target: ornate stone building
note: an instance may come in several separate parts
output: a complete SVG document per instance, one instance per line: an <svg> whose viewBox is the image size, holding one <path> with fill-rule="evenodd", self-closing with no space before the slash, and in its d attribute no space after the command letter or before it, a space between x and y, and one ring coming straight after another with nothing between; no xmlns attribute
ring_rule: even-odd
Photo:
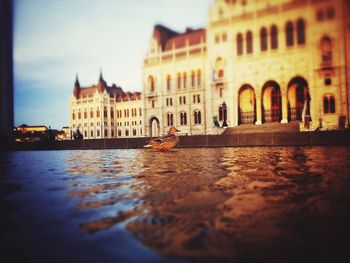
<svg viewBox="0 0 350 263"><path fill-rule="evenodd" d="M216 0L209 9L207 29L194 30L189 28L182 34L160 25L155 26L143 67L143 125L146 136L155 136L166 133L169 126L176 125L184 134L214 134L216 125L232 127L249 123L258 125L268 122L287 123L293 121L300 121L303 128L305 124L311 129L335 129L349 126L350 102L349 85L350 67L350 2L346 0L258 0Z"/></svg>
<svg viewBox="0 0 350 263"><path fill-rule="evenodd" d="M77 76L75 83L73 93L70 102L70 136L73 137L73 133L78 129L86 139L126 137L139 137L143 136L142 127L142 111L141 107L142 103L140 92L130 93L132 92L124 92L121 87L115 85L109 86L104 80L101 73L97 85L86 87L81 87Z"/></svg>

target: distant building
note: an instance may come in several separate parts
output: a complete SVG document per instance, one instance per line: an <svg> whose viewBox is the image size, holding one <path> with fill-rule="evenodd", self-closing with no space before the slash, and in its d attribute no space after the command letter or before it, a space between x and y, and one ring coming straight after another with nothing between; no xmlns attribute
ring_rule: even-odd
<svg viewBox="0 0 350 263"><path fill-rule="evenodd" d="M16 127L15 130L23 133L27 133L42 132L46 132L48 130L47 126L40 125L34 126L30 126L23 124L23 125Z"/></svg>
<svg viewBox="0 0 350 263"><path fill-rule="evenodd" d="M124 92L121 87L115 85L109 86L104 80L101 72L97 85L86 87L81 87L77 76L75 83L72 96L70 102L70 124L69 128L70 138L73 138L74 131L79 130L85 139L128 137L138 137L143 136L142 131L142 124L141 93L137 92L133 93L129 92Z"/></svg>
<svg viewBox="0 0 350 263"><path fill-rule="evenodd" d="M209 10L207 28L196 30L189 28L182 34L160 25L155 26L143 67L143 128L146 136L156 136L167 133L168 127L174 125L184 133L191 134L212 134L218 125L232 127L249 123L259 125L266 122L274 122L287 123L291 121L300 121L302 128L338 129L349 126L350 104L350 15L350 2L346 0L333 1L329 0L278 0L260 1L216 0Z"/></svg>
<svg viewBox="0 0 350 263"><path fill-rule="evenodd" d="M66 140L70 139L70 131L69 127L62 127L61 131L58 132L57 137L60 140Z"/></svg>
<svg viewBox="0 0 350 263"><path fill-rule="evenodd" d="M22 125L14 128L14 138L16 142L33 141L38 141L47 140L48 136L49 128L48 130L47 126L39 125L29 126L25 124Z"/></svg>

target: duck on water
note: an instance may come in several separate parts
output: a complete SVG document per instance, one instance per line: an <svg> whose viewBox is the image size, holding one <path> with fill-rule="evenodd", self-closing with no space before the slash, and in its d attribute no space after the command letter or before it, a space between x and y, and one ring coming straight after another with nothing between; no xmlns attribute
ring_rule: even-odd
<svg viewBox="0 0 350 263"><path fill-rule="evenodd" d="M162 137L156 138L149 141L144 147L146 148L150 148L155 149L161 151L168 151L171 149L176 147L179 141L179 137L175 133L180 131L173 126L173 127L170 128L168 134Z"/></svg>

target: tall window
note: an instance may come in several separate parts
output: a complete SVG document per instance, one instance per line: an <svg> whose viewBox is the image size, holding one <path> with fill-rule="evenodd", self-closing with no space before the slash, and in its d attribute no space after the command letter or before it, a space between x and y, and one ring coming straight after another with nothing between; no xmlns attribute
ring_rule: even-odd
<svg viewBox="0 0 350 263"><path fill-rule="evenodd" d="M104 118L107 118L107 107L104 107Z"/></svg>
<svg viewBox="0 0 350 263"><path fill-rule="evenodd" d="M266 51L268 48L267 30L264 26L260 31L260 39L261 51Z"/></svg>
<svg viewBox="0 0 350 263"><path fill-rule="evenodd" d="M297 42L299 45L304 44L305 44L306 40L305 39L305 23L303 19L299 19L297 22Z"/></svg>
<svg viewBox="0 0 350 263"><path fill-rule="evenodd" d="M324 19L324 13L322 9L318 10L316 12L316 20L319 21L323 21Z"/></svg>
<svg viewBox="0 0 350 263"><path fill-rule="evenodd" d="M197 109L194 113L194 123L197 124L201 124L201 112L198 110Z"/></svg>
<svg viewBox="0 0 350 263"><path fill-rule="evenodd" d="M185 71L183 74L183 88L186 89L187 85L187 75Z"/></svg>
<svg viewBox="0 0 350 263"><path fill-rule="evenodd" d="M237 44L237 55L242 55L243 53L243 38L241 33L240 32L237 36L237 40L236 38Z"/></svg>
<svg viewBox="0 0 350 263"><path fill-rule="evenodd" d="M193 70L191 73L191 87L195 87L195 73Z"/></svg>
<svg viewBox="0 0 350 263"><path fill-rule="evenodd" d="M181 89L181 75L182 74L178 73L177 82L178 89Z"/></svg>
<svg viewBox="0 0 350 263"><path fill-rule="evenodd" d="M72 119L75 120L75 112L73 111L72 115Z"/></svg>
<svg viewBox="0 0 350 263"><path fill-rule="evenodd" d="M98 109L97 108L96 113L97 118L101 117L100 116L100 110Z"/></svg>
<svg viewBox="0 0 350 263"><path fill-rule="evenodd" d="M273 25L272 25L270 30L271 40L271 49L277 49L278 47L278 30L277 26Z"/></svg>
<svg viewBox="0 0 350 263"><path fill-rule="evenodd" d="M247 44L246 48L247 54L249 54L253 53L253 36L251 31L248 31L246 34L246 44Z"/></svg>
<svg viewBox="0 0 350 263"><path fill-rule="evenodd" d="M183 125L187 125L187 116L186 112L181 112L180 115L180 124Z"/></svg>
<svg viewBox="0 0 350 263"><path fill-rule="evenodd" d="M332 61L332 44L331 39L327 36L326 36L322 38L321 41L320 45L322 54L322 63L331 63Z"/></svg>
<svg viewBox="0 0 350 263"><path fill-rule="evenodd" d="M332 7L331 7L327 9L327 18L329 19L333 19L335 16L334 8Z"/></svg>
<svg viewBox="0 0 350 263"><path fill-rule="evenodd" d="M148 83L149 81L149 87L151 92L154 92L155 88L155 82L153 76L149 76Z"/></svg>
<svg viewBox="0 0 350 263"><path fill-rule="evenodd" d="M334 96L330 95L331 96L324 96L323 101L323 112L326 114L331 113L335 113L335 101Z"/></svg>
<svg viewBox="0 0 350 263"><path fill-rule="evenodd" d="M81 119L81 112L79 110L78 115L78 119Z"/></svg>
<svg viewBox="0 0 350 263"><path fill-rule="evenodd" d="M110 109L110 112L111 118L114 118L114 110L112 106Z"/></svg>
<svg viewBox="0 0 350 263"><path fill-rule="evenodd" d="M84 112L84 120L85 118L86 120L88 115L86 109Z"/></svg>
<svg viewBox="0 0 350 263"><path fill-rule="evenodd" d="M167 116L167 125L169 126L173 126L174 125L173 122L173 114L172 113L168 113Z"/></svg>
<svg viewBox="0 0 350 263"><path fill-rule="evenodd" d="M169 74L167 77L167 90L169 91L171 88L171 77Z"/></svg>
<svg viewBox="0 0 350 263"><path fill-rule="evenodd" d="M201 85L201 72L199 69L197 72L197 86L200 87Z"/></svg>
<svg viewBox="0 0 350 263"><path fill-rule="evenodd" d="M215 67L216 72L216 76L215 77L219 79L223 78L224 76L224 74L223 61L221 57L220 57L216 59L216 64L215 62L216 69Z"/></svg>
<svg viewBox="0 0 350 263"><path fill-rule="evenodd" d="M292 22L288 22L286 25L285 29L286 37L286 44L289 48L290 47L294 45L294 27Z"/></svg>
<svg viewBox="0 0 350 263"><path fill-rule="evenodd" d="M93 109L91 107L90 114L90 118L93 118L94 114Z"/></svg>

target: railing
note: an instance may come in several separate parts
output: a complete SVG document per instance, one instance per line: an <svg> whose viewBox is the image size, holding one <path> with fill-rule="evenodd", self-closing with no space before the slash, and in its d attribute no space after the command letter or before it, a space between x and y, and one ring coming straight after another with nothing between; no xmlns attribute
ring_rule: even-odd
<svg viewBox="0 0 350 263"><path fill-rule="evenodd" d="M240 124L250 124L254 123L255 119L255 112L253 111L249 111L251 112L241 112L240 115Z"/></svg>
<svg viewBox="0 0 350 263"><path fill-rule="evenodd" d="M291 121L300 120L302 119L302 110L299 108L291 108L290 111L290 117Z"/></svg>
<svg viewBox="0 0 350 263"><path fill-rule="evenodd" d="M265 122L273 122L280 121L281 119L281 114L280 116L281 112L278 110L265 110L264 113L264 118Z"/></svg>

